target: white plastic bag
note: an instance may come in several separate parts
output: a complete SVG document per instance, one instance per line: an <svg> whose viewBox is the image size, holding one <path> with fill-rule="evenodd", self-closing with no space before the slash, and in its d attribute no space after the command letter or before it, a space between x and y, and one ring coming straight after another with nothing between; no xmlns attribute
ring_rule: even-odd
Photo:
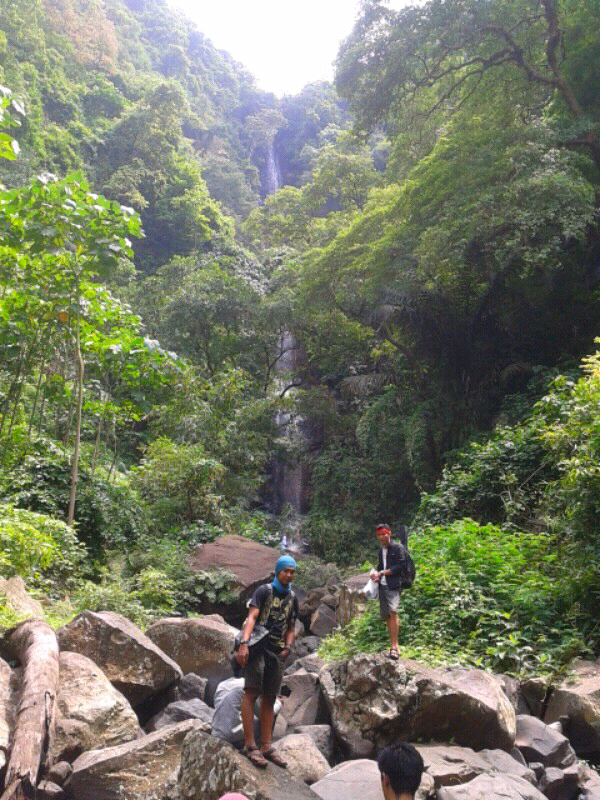
<svg viewBox="0 0 600 800"><path fill-rule="evenodd" d="M369 578L367 582L362 591L370 598L375 599L378 597L378 583Z"/></svg>

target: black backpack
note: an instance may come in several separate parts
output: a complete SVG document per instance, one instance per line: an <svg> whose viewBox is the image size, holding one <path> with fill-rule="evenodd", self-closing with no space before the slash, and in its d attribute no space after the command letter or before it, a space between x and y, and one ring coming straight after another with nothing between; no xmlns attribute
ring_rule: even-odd
<svg viewBox="0 0 600 800"><path fill-rule="evenodd" d="M397 537L402 547L403 552L402 567L402 571L400 577L400 585L402 589L412 588L415 578L416 570L414 562L408 550L407 544L408 538L408 528L404 525L400 525L398 531Z"/></svg>

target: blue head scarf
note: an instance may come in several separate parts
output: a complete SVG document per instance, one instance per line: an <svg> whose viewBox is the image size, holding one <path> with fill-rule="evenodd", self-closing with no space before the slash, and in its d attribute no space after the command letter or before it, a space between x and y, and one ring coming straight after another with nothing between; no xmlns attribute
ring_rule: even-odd
<svg viewBox="0 0 600 800"><path fill-rule="evenodd" d="M294 558L287 554L281 556L277 561L275 567L275 576L272 583L273 587L279 592L285 594L290 590L292 584L282 585L278 579L278 576L281 570L289 567L296 568L296 562Z"/></svg>

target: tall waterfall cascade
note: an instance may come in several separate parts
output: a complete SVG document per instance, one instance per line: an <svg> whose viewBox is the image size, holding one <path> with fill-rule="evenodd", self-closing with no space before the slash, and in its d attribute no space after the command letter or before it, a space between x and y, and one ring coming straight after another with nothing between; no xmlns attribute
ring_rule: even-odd
<svg viewBox="0 0 600 800"><path fill-rule="evenodd" d="M265 195L267 196L277 191L281 186L281 175L278 164L274 146L274 141L272 141L269 146L267 152L265 191Z"/></svg>

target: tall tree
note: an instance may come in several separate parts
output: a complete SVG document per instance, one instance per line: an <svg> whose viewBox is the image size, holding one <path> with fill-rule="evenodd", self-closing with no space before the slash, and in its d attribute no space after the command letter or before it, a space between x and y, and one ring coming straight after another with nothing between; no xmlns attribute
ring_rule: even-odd
<svg viewBox="0 0 600 800"><path fill-rule="evenodd" d="M337 62L336 84L341 94L349 98L360 127L370 129L376 122L385 120L395 125L408 114L430 115L439 109L451 113L476 94L483 99L492 82L502 83L510 93L514 104L536 113L545 101L554 98L563 106L572 124L564 142L566 146L585 150L600 169L600 145L595 126L598 119L588 115L598 109L590 87L598 91L599 77L597 68L576 76L574 66L587 57L597 65L597 40L600 27L600 10L595 0L498 0L431 0L423 5L392 11L379 0L365 0L362 15L352 34L341 47Z"/></svg>

